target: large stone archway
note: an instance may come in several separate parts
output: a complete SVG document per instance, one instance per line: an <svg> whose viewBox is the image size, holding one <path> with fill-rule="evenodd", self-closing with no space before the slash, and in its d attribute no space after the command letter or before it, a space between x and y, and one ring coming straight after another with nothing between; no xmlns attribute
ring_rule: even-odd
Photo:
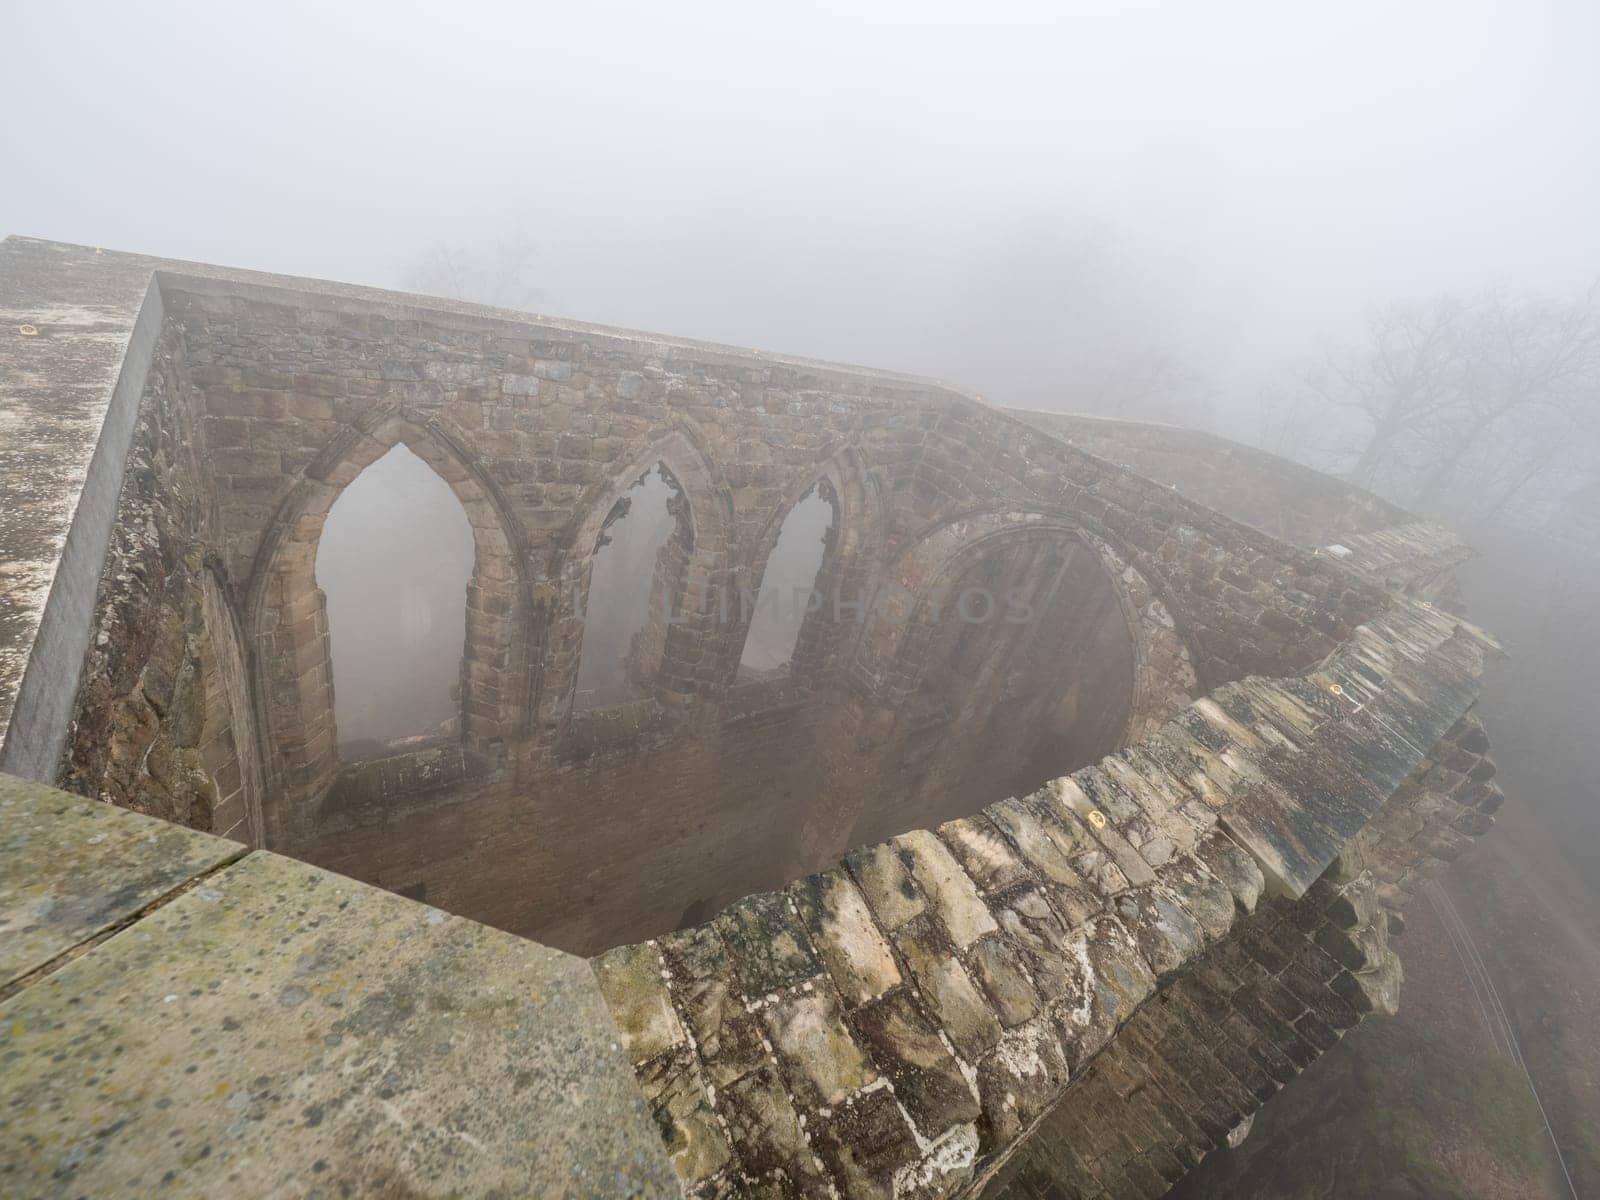
<svg viewBox="0 0 1600 1200"><path fill-rule="evenodd" d="M902 707L925 668L932 636L959 596L958 579L975 561L998 546L1019 540L1056 541L1084 546L1113 591L1131 638L1135 666L1129 730L1141 729L1174 713L1198 692L1191 655L1170 612L1148 580L1103 536L1069 514L1045 510L982 511L949 520L930 530L887 565L874 602L863 616L863 632L848 669L854 689L882 709L892 713ZM888 732L880 723L864 731L869 738L883 738Z"/></svg>
<svg viewBox="0 0 1600 1200"><path fill-rule="evenodd" d="M257 556L246 600L246 627L254 653L256 687L271 786L263 814L268 846L295 838L307 818L310 804L333 782L339 767L326 603L315 577L316 551L327 514L346 486L393 447L403 443L449 486L469 518L475 546L475 564L467 595L459 726L463 742L481 755L491 756L518 725L521 702L513 661L523 591L512 519L458 442L437 423L389 413L346 432L329 445L282 504Z"/></svg>

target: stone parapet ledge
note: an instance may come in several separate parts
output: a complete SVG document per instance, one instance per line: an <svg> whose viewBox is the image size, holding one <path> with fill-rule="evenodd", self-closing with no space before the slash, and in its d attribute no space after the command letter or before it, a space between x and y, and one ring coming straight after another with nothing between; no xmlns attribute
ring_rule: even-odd
<svg viewBox="0 0 1600 1200"><path fill-rule="evenodd" d="M600 955L594 968L687 1195L933 1197L975 1195L1058 1107L1071 1086L1153 995L1166 996L1211 953L1274 956L1271 930L1297 913L1331 929L1319 942L1318 979L1304 981L1324 1015L1300 1005L1291 1030L1264 1008L1247 1042L1270 1041L1256 1056L1298 1071L1365 1010L1386 1005L1398 981L1364 901L1376 885L1366 876L1319 900L1323 877L1475 703L1488 638L1427 605L1400 601L1304 677L1244 680L1217 690L1136 744L1027 796L1002 800L976 815L854 851L837 867L775 892L745 898L707 924ZM1213 1146L1282 1080L1262 1070L1212 1122ZM1247 969L1237 986L1279 994Z"/></svg>
<svg viewBox="0 0 1600 1200"><path fill-rule="evenodd" d="M1476 715L1471 712L1453 727L1368 825L1299 901L1270 896L1137 1014L1073 1081L1070 1091L982 1190L987 1200L1046 1200L1160 1196L1226 1138L1230 1146L1247 1133L1253 1110L1370 1012L1395 1012L1402 971L1390 940L1402 927L1398 910L1411 893L1487 828L1503 797L1493 782L1486 741Z"/></svg>
<svg viewBox="0 0 1600 1200"><path fill-rule="evenodd" d="M0 776L0 1196L21 1198L65 1196L665 1196L678 1188L585 961L304 864L7 776Z"/></svg>
<svg viewBox="0 0 1600 1200"><path fill-rule="evenodd" d="M1342 536L1319 552L1331 553L1387 590L1422 597L1431 597L1454 587L1453 571L1473 557L1473 551L1451 531L1430 521L1417 520L1373 531Z"/></svg>

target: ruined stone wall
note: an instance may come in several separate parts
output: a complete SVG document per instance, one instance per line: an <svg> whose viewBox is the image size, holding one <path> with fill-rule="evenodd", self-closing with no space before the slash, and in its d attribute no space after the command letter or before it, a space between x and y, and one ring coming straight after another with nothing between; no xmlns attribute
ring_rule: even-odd
<svg viewBox="0 0 1600 1200"><path fill-rule="evenodd" d="M992 1200L1102 1200L1161 1196L1209 1152L1245 1132L1254 1110L1372 1011L1393 1015L1398 1005L1402 970L1391 940L1403 927L1402 911L1418 888L1490 827L1501 800L1482 726L1470 711L1439 743L1303 898L1268 897L1221 942L1200 956L1191 970L1141 1009L1079 1077L1027 1144L990 1181L982 1194Z"/></svg>
<svg viewBox="0 0 1600 1200"><path fill-rule="evenodd" d="M855 839L917 826L1041 783L1168 717L1203 689L1250 672L1302 669L1383 604L1382 593L1339 564L1301 554L974 402L924 381L315 284L286 287L190 270L157 276L170 342L160 391L199 466L192 483L207 501L168 541L171 561L204 564L122 619L107 605L98 637L120 666L85 670L72 786L137 802L124 759L173 777L166 760L184 749L189 790L219 789L217 801L164 801L172 815L203 823L217 804L229 828L356 876L426 893L470 915L582 951L668 929L685 915L823 866ZM420 746L378 766L340 762L333 718L331 644L313 567L322 521L341 488L396 442L405 442L452 487L471 521L478 557L469 593L458 744ZM803 629L793 669L775 691L755 696L736 682L745 625L697 607L697 586L734 597L755 589L786 511L822 478L838 500L838 529L823 570L848 606L899 588L916 612L979 555L1033 539L1090 547L1118 608L1100 632L1033 649L1035 676L1061 678L1059 703L977 646L978 681L933 686L946 645L875 611L822 612ZM676 622L658 632L629 702L592 712L572 711L585 593L599 529L622 488L660 461L683 488L688 525ZM134 676L173 655L142 647L166 607L200 630L180 656L205 683L199 733L179 724L181 747L147 756L111 732L151 723ZM1000 749L1026 765L1004 780L972 766ZM161 460L157 487L188 488L186 468ZM122 525L144 529L138 496L128 495ZM1005 740L993 736L997 710L1014 714ZM157 506L187 513L180 496Z"/></svg>
<svg viewBox="0 0 1600 1200"><path fill-rule="evenodd" d="M898 723L932 665L899 623L826 610L806 626L791 676L764 701L735 684L744 625L698 610L691 582L736 596L755 587L784 514L819 479L828 479L839 504L839 529L823 574L840 582L847 605L895 585L917 605L988 540L1047 535L1093 545L1131 633L1132 665L1083 661L1100 643L1054 646L1063 677L1129 670L1134 684L1127 733L1164 719L1205 686L1249 672L1304 667L1383 601L1348 570L1290 550L968 400L922 381L556 323L515 320L309 288L290 290L189 276L161 278L214 504L205 543L226 579L259 721L263 840L360 878L413 889L490 922L582 951L668 929L686 914L781 882L832 860L867 813L887 832L932 820L923 793L944 812L971 811L997 796L997 781L981 772L914 780L901 770L913 733L959 764L990 749L982 719L909 730ZM326 618L311 570L323 518L344 484L402 440L449 483L470 517L479 554L469 597L460 745L372 768L338 762ZM660 668L627 705L573 713L582 601L599 526L623 488L660 460L683 488L693 535L676 610L689 618L664 629ZM1067 740L1038 760L1035 781L1077 765Z"/></svg>
<svg viewBox="0 0 1600 1200"><path fill-rule="evenodd" d="M1450 615L1390 592L1441 597L1455 547L1332 484L1281 517L1302 552L1009 416L923 381L337 287L189 267L156 276L161 353L128 369L146 403L117 512L124 534L107 557L67 770L80 789L258 840L468 915L586 952L632 938L593 963L622 1044L687 1194L929 1197L1016 1194L1152 1195L1368 1006L1393 1002L1390 906L1487 822L1499 797L1472 709L1486 641ZM323 518L343 487L398 441L412 447L462 500L478 551L468 601L459 734L358 763L338 759L326 619L312 570ZM598 534L620 491L659 461L684 488L680 620L656 631L628 702L573 712L583 599ZM808 625L785 678L738 683L743 626L692 606L691 582L753 590L788 507L825 477L840 505L824 577L908 597L909 620L831 614ZM1025 580L1069 547L1094 569L1093 617L1052 644L949 631L931 614L939 587L972 576L996 587ZM1254 485L1219 461L1184 467L1177 431L1138 433L1148 474L1177 473L1247 520L1272 514L1273 479L1294 491L1296 467ZM1128 743L1091 764L1050 759L1052 730L1064 759L1102 749L1047 703L1053 675L1064 698L1117 695L1099 719ZM1000 752L1029 759L1040 787L972 765ZM1029 735L996 739L990 719L1014 701ZM837 855L869 816L896 835ZM908 748L946 765L908 773ZM1349 553L1315 552L1330 527Z"/></svg>
<svg viewBox="0 0 1600 1200"><path fill-rule="evenodd" d="M1194 429L1076 414L1017 410L1017 417L1093 454L1125 466L1150 479L1170 485L1215 510L1293 544L1315 548L1344 535L1374 532L1413 522L1415 516L1362 489L1278 455Z"/></svg>
<svg viewBox="0 0 1600 1200"><path fill-rule="evenodd" d="M952 412L930 432L912 502L935 507L991 480L989 487L1040 492L1088 532L1107 541L1142 574L1169 609L1192 656L1202 688L1209 689L1248 673L1274 674L1304 670L1334 648L1361 621L1383 608L1384 595L1313 555L1306 554L1105 460L1089 456L1000 410L973 405Z"/></svg>
<svg viewBox="0 0 1600 1200"><path fill-rule="evenodd" d="M75 725L60 774L63 786L184 825L260 845L261 772L251 702L239 634L216 571L206 559L214 538L212 483L187 380L182 339L171 330L161 339L144 389L112 539L102 571L95 618L97 633L83 665Z"/></svg>
<svg viewBox="0 0 1600 1200"><path fill-rule="evenodd" d="M688 1195L932 1196L973 1195L1026 1147L1056 1143L1046 1128L1109 1044L1162 1077L1193 1111L1170 1127L1198 1152L1226 1134L1288 1070L1302 1067L1348 1022L1362 992L1392 991L1385 925L1372 919L1370 877L1340 888L1341 908L1319 880L1365 826L1400 793L1399 811L1414 811L1406 781L1435 775L1426 747L1473 775L1447 736L1475 700L1484 644L1476 633L1429 608L1406 605L1369 624L1308 676L1231 683L1137 744L1030 796L993 803L977 815L851 852L841 865L775 893L747 897L705 925L600 956L595 969ZM1179 1149L1156 1149L1166 1129L1130 1119L1125 1133L1103 1120L1104 1147L1086 1143L1089 1176L1113 1195L1161 1195ZM1179 1084L1205 1078L1210 1065L1192 1051L1211 1029L1173 1025L1169 1006L1203 1001L1188 977L1223 989L1245 1057L1188 1101ZM1315 946L1304 976L1285 977L1302 944ZM1284 900L1246 925L1263 889ZM1211 947L1233 979L1225 984L1204 969Z"/></svg>

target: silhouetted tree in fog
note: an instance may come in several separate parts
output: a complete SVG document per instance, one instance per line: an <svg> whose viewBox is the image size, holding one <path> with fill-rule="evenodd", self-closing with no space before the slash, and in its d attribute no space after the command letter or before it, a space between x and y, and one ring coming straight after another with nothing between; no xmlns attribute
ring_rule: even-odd
<svg viewBox="0 0 1600 1200"><path fill-rule="evenodd" d="M411 291L513 309L527 309L542 299L542 292L533 284L532 275L537 248L532 240L519 233L498 237L492 246L476 249L443 241L433 242L405 267L402 279L404 287Z"/></svg>
<svg viewBox="0 0 1600 1200"><path fill-rule="evenodd" d="M1577 487L1600 445L1600 315L1594 289L1573 301L1557 301L1492 287L1470 297L1444 295L1424 304L1394 304L1372 313L1364 342L1331 349L1304 375L1306 388L1348 440L1348 478L1419 510L1463 520L1485 520L1520 502L1553 502Z"/></svg>

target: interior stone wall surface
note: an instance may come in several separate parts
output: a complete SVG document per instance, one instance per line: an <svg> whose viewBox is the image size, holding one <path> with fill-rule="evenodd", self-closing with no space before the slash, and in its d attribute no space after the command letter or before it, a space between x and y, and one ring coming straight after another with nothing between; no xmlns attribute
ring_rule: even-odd
<svg viewBox="0 0 1600 1200"><path fill-rule="evenodd" d="M237 627L217 579L206 559L214 511L210 471L201 449L194 402L188 394L181 338L171 329L159 342L146 383L95 608L96 634L83 664L73 731L59 777L67 787L181 824L259 845L262 780L253 711Z"/></svg>
<svg viewBox="0 0 1600 1200"><path fill-rule="evenodd" d="M510 930L588 954L619 1043L686 1196L1155 1196L1366 1011L1395 1003L1390 917L1430 869L1488 828L1501 799L1472 708L1489 639L1447 613L1455 539L1347 486L1228 442L1161 427L1003 412L924 380L353 288L8 239L3 294L55 318L64 401L83 402L64 462L95 443L71 521L44 522L61 565L46 601L0 605L0 634L28 660L4 678L7 763L65 744L60 776L76 790L292 855ZM313 574L322 521L345 485L398 442L411 447L462 501L476 544L455 732L354 763L339 760L325 604ZM679 531L650 584L674 614L653 624L622 701L581 711L573 700L594 547L619 494L659 462L683 491ZM840 594L805 622L789 672L755 683L737 678L745 627L716 598L755 590L786 513L821 480L838 506L820 577ZM1032 590L1068 579L1072 603L1025 630L948 623L950 589ZM25 378L0 398L36 409L50 388ZM444 915L389 898L400 923Z"/></svg>
<svg viewBox="0 0 1600 1200"><path fill-rule="evenodd" d="M1382 592L1339 564L1296 551L957 393L926 381L349 289L186 268L157 274L171 347L150 394L182 408L203 473L204 520L187 522L182 560L206 565L240 635L255 737L228 747L239 690L211 686L200 763L230 829L250 814L259 842L383 885L408 889L480 919L584 953L667 930L685 918L823 866L855 839L919 825L1080 766L1228 678L1305 668L1382 604ZM403 440L455 490L473 523L479 558L470 596L460 745L414 747L378 763L340 764L332 715L331 642L310 567L326 509L363 467ZM937 645L870 602L899 595L915 612L975 554L1032 537L1093 548L1087 561L1118 601L1103 634L1032 648L1036 677L1081 680L1077 711L1102 722L1101 734L1034 739L1026 770L1003 777L971 766L998 752L989 706L958 690L929 705ZM683 488L691 535L655 678L638 681L631 701L592 713L572 705L592 547L616 496L658 461ZM840 526L823 573L839 590L807 624L789 677L754 688L736 681L745 626L699 598L753 591L787 509L824 477L838 496ZM193 575L153 619L99 626L104 650L128 659L119 674L86 669L73 787L115 794L115 774L102 762L109 686L125 719L139 713L132 668L159 658L126 631L204 609ZM1039 696L1017 706L1019 730L1072 718ZM107 567L107 588L129 571L133 548L120 545ZM937 750L919 776L906 771L920 744ZM195 645L186 660L224 662L230 654Z"/></svg>

